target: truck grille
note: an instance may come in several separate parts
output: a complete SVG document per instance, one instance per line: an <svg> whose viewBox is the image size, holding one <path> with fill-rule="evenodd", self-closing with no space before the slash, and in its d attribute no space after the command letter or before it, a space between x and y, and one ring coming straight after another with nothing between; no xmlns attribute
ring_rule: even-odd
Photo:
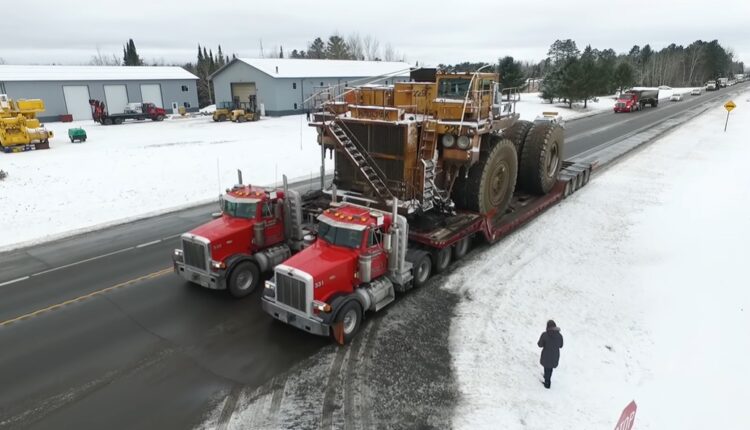
<svg viewBox="0 0 750 430"><path fill-rule="evenodd" d="M620 108L625 108L625 104L623 103L617 103L617 107Z"/></svg>
<svg viewBox="0 0 750 430"><path fill-rule="evenodd" d="M184 240L182 241L185 264L205 271L207 268L206 245L185 240Z"/></svg>
<svg viewBox="0 0 750 430"><path fill-rule="evenodd" d="M303 281L278 272L276 274L276 291L277 301L283 304L303 312L306 312L306 283Z"/></svg>

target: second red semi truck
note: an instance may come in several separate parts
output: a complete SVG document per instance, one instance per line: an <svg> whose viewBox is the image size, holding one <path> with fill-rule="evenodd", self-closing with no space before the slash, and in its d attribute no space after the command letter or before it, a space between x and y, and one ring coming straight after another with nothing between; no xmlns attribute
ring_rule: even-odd
<svg viewBox="0 0 750 430"><path fill-rule="evenodd" d="M614 109L614 113L623 112L630 112L642 110L646 105L650 105L652 107L657 107L659 98L659 89L632 89L621 94L615 104Z"/></svg>

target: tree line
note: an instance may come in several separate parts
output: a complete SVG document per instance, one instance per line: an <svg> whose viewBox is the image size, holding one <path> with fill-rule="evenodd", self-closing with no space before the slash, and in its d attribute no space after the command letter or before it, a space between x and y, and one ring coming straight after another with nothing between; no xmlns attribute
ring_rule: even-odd
<svg viewBox="0 0 750 430"><path fill-rule="evenodd" d="M617 53L612 49L599 50L587 45L581 53L573 39L557 40L550 46L546 58L536 63L515 61L512 57L502 57L494 66L500 77L501 87L523 87L529 79L542 79L540 97L548 101L563 100L571 106L574 101L583 101L585 107L588 100L597 95L608 95L635 85L646 86L667 85L677 87L702 86L706 81L723 77L730 77L737 73L744 73L744 63L735 60L734 53L731 49L722 47L716 39L709 42L698 40L685 47L673 43L658 51L654 50L647 44L642 47L635 45L626 53ZM473 72L491 64L482 62L465 62L452 65L439 64L440 69L461 72Z"/></svg>

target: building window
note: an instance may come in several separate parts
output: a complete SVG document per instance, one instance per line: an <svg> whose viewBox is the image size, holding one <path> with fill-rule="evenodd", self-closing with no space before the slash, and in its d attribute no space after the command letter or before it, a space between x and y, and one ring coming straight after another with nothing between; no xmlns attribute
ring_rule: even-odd
<svg viewBox="0 0 750 430"><path fill-rule="evenodd" d="M185 108L190 108L190 103L188 102L184 102L183 104Z"/></svg>
<svg viewBox="0 0 750 430"><path fill-rule="evenodd" d="M294 110L297 110L298 108L298 104L296 103L294 103Z"/></svg>
<svg viewBox="0 0 750 430"><path fill-rule="evenodd" d="M297 88L296 82L293 82L292 84L292 88L294 89L298 89Z"/></svg>
<svg viewBox="0 0 750 430"><path fill-rule="evenodd" d="M345 87L348 87L348 82L345 82Z"/></svg>
<svg viewBox="0 0 750 430"><path fill-rule="evenodd" d="M324 85L324 83L322 82L320 82L320 86L323 87Z"/></svg>
<svg viewBox="0 0 750 430"><path fill-rule="evenodd" d="M189 90L187 85L182 85L181 88L182 92L187 92Z"/></svg>

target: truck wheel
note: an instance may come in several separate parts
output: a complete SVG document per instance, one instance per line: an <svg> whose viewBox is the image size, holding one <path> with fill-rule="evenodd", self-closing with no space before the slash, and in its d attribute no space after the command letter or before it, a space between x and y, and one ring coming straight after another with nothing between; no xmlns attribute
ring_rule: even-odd
<svg viewBox="0 0 750 430"><path fill-rule="evenodd" d="M260 275L259 267L252 263L247 261L238 264L232 271L228 279L228 289L231 295L236 298L241 298L246 296L253 292L259 283Z"/></svg>
<svg viewBox="0 0 750 430"><path fill-rule="evenodd" d="M164 115L158 115L154 120L159 122L164 120Z"/></svg>
<svg viewBox="0 0 750 430"><path fill-rule="evenodd" d="M512 197L518 174L518 161L514 145L509 139L498 139L488 152L482 151L478 162L469 169L467 178L461 173L454 184L452 197L458 208L478 212L484 214L494 210L498 216L504 213Z"/></svg>
<svg viewBox="0 0 750 430"><path fill-rule="evenodd" d="M428 281L432 274L432 260L428 253L424 252L417 260L414 264L414 277L413 281L414 287L420 287L424 285Z"/></svg>
<svg viewBox="0 0 750 430"><path fill-rule="evenodd" d="M465 256L468 252L470 247L471 241L471 237L467 236L459 240L453 247L453 256L454 260L458 260Z"/></svg>
<svg viewBox="0 0 750 430"><path fill-rule="evenodd" d="M434 272L437 274L442 272L450 266L452 250L450 246L442 249L437 250L433 251L432 255L434 263Z"/></svg>
<svg viewBox="0 0 750 430"><path fill-rule="evenodd" d="M528 133L532 127L534 123L527 121L523 120L519 120L510 127L504 130L503 131L502 136L512 141L515 147L517 154L521 154L524 142Z"/></svg>
<svg viewBox="0 0 750 430"><path fill-rule="evenodd" d="M242 123L246 122L246 117L243 115L241 115L237 117L237 121L238 123Z"/></svg>
<svg viewBox="0 0 750 430"><path fill-rule="evenodd" d="M111 125L112 123L112 119L110 118L105 118L102 123L104 125Z"/></svg>
<svg viewBox="0 0 750 430"><path fill-rule="evenodd" d="M535 125L528 134L520 160L519 185L529 192L537 194L547 194L556 182L562 163L562 153L564 136L562 127L555 124L544 123Z"/></svg>
<svg viewBox="0 0 750 430"><path fill-rule="evenodd" d="M343 344L347 344L351 342L358 332L361 326L362 320L362 308L356 300L351 300L345 304L337 314L335 320L335 324L342 324L341 329L343 337ZM338 342L335 335L334 330L331 330L331 337Z"/></svg>
<svg viewBox="0 0 750 430"><path fill-rule="evenodd" d="M113 120L114 124L118 125L123 123L123 119L121 118L116 118Z"/></svg>
<svg viewBox="0 0 750 430"><path fill-rule="evenodd" d="M227 120L227 116L222 114L223 115L219 115L218 120L220 122L225 122Z"/></svg>

